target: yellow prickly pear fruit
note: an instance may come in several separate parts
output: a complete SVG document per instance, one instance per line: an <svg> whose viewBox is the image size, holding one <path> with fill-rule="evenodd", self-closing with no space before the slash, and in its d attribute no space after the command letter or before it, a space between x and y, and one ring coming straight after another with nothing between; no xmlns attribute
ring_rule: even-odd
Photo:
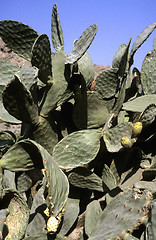
<svg viewBox="0 0 156 240"><path fill-rule="evenodd" d="M121 138L121 143L123 147L127 148L131 148L132 147L132 143L130 139L126 136L125 136Z"/></svg>
<svg viewBox="0 0 156 240"><path fill-rule="evenodd" d="M56 233L57 230L60 223L60 219L59 221L56 217L52 216L48 219L47 224L47 231L50 233Z"/></svg>
<svg viewBox="0 0 156 240"><path fill-rule="evenodd" d="M61 220L63 215L65 211L65 207L63 207L62 210L56 217L52 216L48 219L47 224L47 231L52 234L56 233L60 223L61 223ZM48 213L48 210L47 209L43 212L48 216L46 213Z"/></svg>
<svg viewBox="0 0 156 240"><path fill-rule="evenodd" d="M142 122L135 122L133 125L133 135L134 137L138 136L141 132L143 127Z"/></svg>

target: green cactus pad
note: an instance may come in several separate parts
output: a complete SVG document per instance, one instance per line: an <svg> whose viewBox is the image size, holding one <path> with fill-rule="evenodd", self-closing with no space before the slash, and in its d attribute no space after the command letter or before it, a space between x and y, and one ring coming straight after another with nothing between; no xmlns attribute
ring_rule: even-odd
<svg viewBox="0 0 156 240"><path fill-rule="evenodd" d="M93 229L96 224L99 217L102 212L102 210L100 204L97 200L95 200L93 201L87 205L85 217L85 231L88 236L90 236Z"/></svg>
<svg viewBox="0 0 156 240"><path fill-rule="evenodd" d="M65 63L68 64L72 64L79 60L87 50L91 44L96 34L97 30L97 26L98 25L94 24L92 25L83 32L83 33L80 37L78 41L76 41L70 54L67 56L66 61Z"/></svg>
<svg viewBox="0 0 156 240"><path fill-rule="evenodd" d="M110 168L105 164L104 164L102 172L102 180L107 187L111 190L117 186L117 183L114 175Z"/></svg>
<svg viewBox="0 0 156 240"><path fill-rule="evenodd" d="M51 33L53 46L56 51L60 49L60 47L63 51L64 45L63 32L61 26L59 18L58 10L57 5L58 4L54 4L52 12L51 27Z"/></svg>
<svg viewBox="0 0 156 240"><path fill-rule="evenodd" d="M129 58L130 65L134 64L133 63L133 58L135 53L138 49L146 40L154 30L156 27L156 21L154 22L144 29L139 35L135 41L131 49L130 55Z"/></svg>
<svg viewBox="0 0 156 240"><path fill-rule="evenodd" d="M128 111L137 112L141 112L145 111L145 110L148 106L152 104L156 104L156 96L153 94L149 94L151 95L145 95L135 98L135 99L124 103L122 109Z"/></svg>
<svg viewBox="0 0 156 240"><path fill-rule="evenodd" d="M120 184L118 186L122 189L124 189L126 187L133 187L134 184L138 181L142 179L142 175L143 169L139 168L138 170L134 165L133 168L126 172L122 174ZM137 166L137 163L136 164Z"/></svg>
<svg viewBox="0 0 156 240"><path fill-rule="evenodd" d="M126 44L122 44L116 52L114 58L113 57L112 67L114 68L118 68L118 72L119 76L123 77L128 63L128 60L129 48L131 41L131 37L127 45Z"/></svg>
<svg viewBox="0 0 156 240"><path fill-rule="evenodd" d="M73 120L76 126L80 129L82 129L86 127L89 128L98 128L102 126L107 120L109 116L109 113L102 98L101 97L97 92L89 92L91 91L87 92L87 96L83 98L83 93L82 95L78 101L76 101L73 110ZM86 126L85 124L86 122Z"/></svg>
<svg viewBox="0 0 156 240"><path fill-rule="evenodd" d="M76 199L68 198L67 201L65 208L65 212L63 217L63 221L61 229L59 233L60 234L65 236L69 231L75 222L78 217L80 209L79 206L79 199Z"/></svg>
<svg viewBox="0 0 156 240"><path fill-rule="evenodd" d="M21 124L21 122L22 121L18 120L8 113L8 112L4 107L3 103L1 101L0 104L0 119L5 122L13 124Z"/></svg>
<svg viewBox="0 0 156 240"><path fill-rule="evenodd" d="M124 78L121 86L117 96L117 99L113 107L112 113L113 111L113 113L118 115L121 109L125 99L126 91L126 84L128 76Z"/></svg>
<svg viewBox="0 0 156 240"><path fill-rule="evenodd" d="M1 205L2 203L5 208L7 207L9 211L9 215L7 217L6 223L8 227L8 234L5 239L8 240L10 239L15 240L22 239L24 236L28 222L29 216L29 210L26 202L24 198L17 191L9 189L5 189L3 192L3 197L0 203Z"/></svg>
<svg viewBox="0 0 156 240"><path fill-rule="evenodd" d="M0 60L0 70L1 68L0 75L0 98L1 100L2 92L6 84L8 84L9 80L10 82L14 76L14 74L20 69L17 66L13 65L12 64L1 59Z"/></svg>
<svg viewBox="0 0 156 240"><path fill-rule="evenodd" d="M34 104L31 93L28 91L16 75L13 80L7 85L3 92L2 97L4 106L9 113L13 116L19 120L29 123L31 123L35 125L38 124L38 109L36 104Z"/></svg>
<svg viewBox="0 0 156 240"><path fill-rule="evenodd" d="M57 104L60 100L65 92L66 92L67 86L67 82L64 75L65 75L65 63L66 55L64 51L62 50L58 50L52 59L52 66L53 66L52 70L53 80L53 84L48 92L46 99L43 106L41 110L41 115L46 116L47 116L49 112L56 108Z"/></svg>
<svg viewBox="0 0 156 240"><path fill-rule="evenodd" d="M143 62L141 70L141 81L144 93L145 94L155 94L156 92L156 79L155 75L156 61L156 49L147 54Z"/></svg>
<svg viewBox="0 0 156 240"><path fill-rule="evenodd" d="M60 167L67 169L74 168L80 166L81 166L90 162L95 158L98 152L100 147L101 129L90 129L88 130L82 130L75 132L72 133L62 139L55 147L53 152L53 156L56 161Z"/></svg>
<svg viewBox="0 0 156 240"><path fill-rule="evenodd" d="M10 169L13 171L27 171L36 168L36 167L41 169L44 165L44 172L46 177L48 194L47 199L47 201L52 201L53 205L53 213L56 217L57 216L64 206L68 196L69 189L67 177L65 175L59 168L57 164L54 160L52 156L39 144L38 145L35 141L24 139L26 140L22 140L17 143L4 154L0 161L0 166L5 169Z"/></svg>
<svg viewBox="0 0 156 240"><path fill-rule="evenodd" d="M90 170L86 168L80 167L75 169L68 175L68 179L70 183L74 186L81 188L85 188L87 189L94 190L102 192L104 191L103 187L103 183L101 178L99 177L94 173Z"/></svg>
<svg viewBox="0 0 156 240"><path fill-rule="evenodd" d="M41 145L42 145L51 155L54 147L58 142L58 140L57 127L55 123L55 120L51 118L44 118L40 116L39 118L39 122L36 128L34 129L33 133L33 137L35 141Z"/></svg>
<svg viewBox="0 0 156 240"><path fill-rule="evenodd" d="M148 219L148 205L151 200L151 193L148 191L140 191L136 189L132 189L128 188L130 189L126 189L115 197L106 207L104 211L101 213L89 237L89 240L100 239L106 240L109 239L119 239L124 237L127 233L131 233L134 230L140 225L147 219Z"/></svg>
<svg viewBox="0 0 156 240"><path fill-rule="evenodd" d="M52 66L51 53L51 49L49 39L47 35L46 34L42 34L36 39L32 48L31 62L32 66L38 67L39 71L38 75L40 79L43 83L45 83L49 80L52 75Z"/></svg>
<svg viewBox="0 0 156 240"><path fill-rule="evenodd" d="M42 160L40 155L38 151L36 146L29 140L21 140L12 146L3 156L0 160L0 165L2 168L17 172L20 171L26 171L31 170L35 168L35 166L39 166L37 167L42 168Z"/></svg>
<svg viewBox="0 0 156 240"><path fill-rule="evenodd" d="M17 190L16 189L15 176L15 172L9 171L11 170L3 169L3 178L2 185L3 189L8 188Z"/></svg>
<svg viewBox="0 0 156 240"><path fill-rule="evenodd" d="M40 153L42 157L45 171L45 174L46 178L48 195L46 199L47 204L50 210L52 210L53 211L49 213L54 215L57 216L61 211L65 205L68 197L69 191L69 185L68 180L66 176L58 166L54 159L43 147L39 146Z"/></svg>
<svg viewBox="0 0 156 240"><path fill-rule="evenodd" d="M87 52L78 60L77 64L78 62L78 68L80 72L83 76L85 80L87 88L90 85L94 79L94 64L88 52Z"/></svg>
<svg viewBox="0 0 156 240"><path fill-rule="evenodd" d="M105 105L105 102L104 102L99 94L95 92L88 92L87 95L88 96L87 101L87 112L88 110L87 117L87 127L90 128L97 128L105 124L108 119L110 115Z"/></svg>
<svg viewBox="0 0 156 240"><path fill-rule="evenodd" d="M104 98L109 98L113 97L116 93L118 89L119 82L118 77L118 68L111 68L106 70L99 75L98 76L96 79L96 84L95 91L96 91Z"/></svg>
<svg viewBox="0 0 156 240"><path fill-rule="evenodd" d="M144 127L149 125L155 120L156 114L156 104L150 104L144 111L141 116L140 118L140 122L142 122L143 126Z"/></svg>
<svg viewBox="0 0 156 240"><path fill-rule="evenodd" d="M44 197L44 193L45 189L43 185L37 192L35 196L34 197L32 205L30 211L30 218L29 223L27 227L25 236L32 236L36 235L40 233L46 233L45 227L46 229L46 223L45 214L43 213L46 208L46 202Z"/></svg>
<svg viewBox="0 0 156 240"><path fill-rule="evenodd" d="M75 124L78 129L86 129L87 127L87 107L87 97L86 84L84 79L82 75L78 73L75 73L71 79L71 83L74 90L74 96L75 102L73 110L73 120Z"/></svg>
<svg viewBox="0 0 156 240"><path fill-rule="evenodd" d="M24 24L20 22L9 20L3 20L5 21L0 21L0 36L10 49L11 49L20 56L30 61L31 57L31 51L33 44L35 40L38 36L38 33L27 25Z"/></svg>
<svg viewBox="0 0 156 240"><path fill-rule="evenodd" d="M23 172L21 173L17 176L16 174L16 180L17 190L20 192L24 192L28 190L32 187L32 180L27 173L28 172Z"/></svg>
<svg viewBox="0 0 156 240"><path fill-rule="evenodd" d="M35 67L30 67L25 64L20 68L20 71L16 73L16 77L17 75L21 81L28 90L31 90L31 88L36 82L37 84L38 76L38 69Z"/></svg>
<svg viewBox="0 0 156 240"><path fill-rule="evenodd" d="M105 106L106 106L109 112L112 112L112 110L114 106L116 101L115 97L114 97L110 99L104 99Z"/></svg>
<svg viewBox="0 0 156 240"><path fill-rule="evenodd" d="M117 152L122 148L121 141L122 137L127 136L130 140L131 138L133 128L132 124L127 122L125 122L120 124L119 124L105 132L103 138L106 145L108 151L111 152Z"/></svg>

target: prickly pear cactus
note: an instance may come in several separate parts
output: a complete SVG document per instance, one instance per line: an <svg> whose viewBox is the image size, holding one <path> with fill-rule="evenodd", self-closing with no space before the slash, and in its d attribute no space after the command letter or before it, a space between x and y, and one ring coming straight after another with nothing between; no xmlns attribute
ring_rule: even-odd
<svg viewBox="0 0 156 240"><path fill-rule="evenodd" d="M95 79L94 74L94 65L87 51L97 33L97 25L93 24L84 31L78 40L74 41L72 51L67 55L64 51L64 39L57 4L54 4L52 11L51 26L51 39L45 34L40 35L30 27L20 22L8 20L0 21L0 36L10 49L29 61L29 66L24 65L20 68L14 66L1 60L0 65L0 112L0 119L5 129L0 130L0 239L29 240L42 239L72 239L76 240L111 239L131 239L140 240L155 239L156 155L155 147L156 143L156 93L155 67L156 61L155 38L153 44L153 50L146 55L142 65L141 72L135 67L131 70L135 53L156 27L156 21L140 33L131 48L131 37L127 44L121 44L117 50L112 61L112 67L103 72ZM18 124L18 133L8 128L13 124ZM56 52L51 53L50 39Z"/></svg>

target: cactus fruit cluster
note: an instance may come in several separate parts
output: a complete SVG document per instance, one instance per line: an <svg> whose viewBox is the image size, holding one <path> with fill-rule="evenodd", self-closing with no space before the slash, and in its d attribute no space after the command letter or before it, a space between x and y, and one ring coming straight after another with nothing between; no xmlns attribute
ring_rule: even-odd
<svg viewBox="0 0 156 240"><path fill-rule="evenodd" d="M86 240L129 239L152 240L156 239L156 152L155 148L156 138L156 37L153 43L153 50L146 55L142 65L141 72L135 67L131 70L134 60L135 53L156 27L156 21L147 27L138 37L130 49L131 37L127 44L122 44L116 52L113 59L111 68L102 73L94 80L94 65L87 51L97 32L97 24L92 25L83 32L79 39L74 41L72 51L67 55L64 51L64 39L56 3L52 11L51 35L55 53L51 53L50 40L46 34L40 35L30 27L20 22L9 20L0 21L0 36L10 49L30 62L30 66L24 65L19 68L7 62L0 60L0 91L1 95L0 112L1 120L10 124L17 124L22 127L19 135L4 129L0 131L0 239L26 240L45 239L77 239Z"/></svg>

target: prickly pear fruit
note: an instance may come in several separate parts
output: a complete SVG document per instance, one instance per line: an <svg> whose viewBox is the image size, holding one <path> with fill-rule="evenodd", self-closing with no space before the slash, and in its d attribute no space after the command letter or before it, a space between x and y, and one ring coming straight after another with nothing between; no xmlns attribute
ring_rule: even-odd
<svg viewBox="0 0 156 240"><path fill-rule="evenodd" d="M127 148L131 148L132 146L132 142L127 136L123 136L121 139L121 143L123 147Z"/></svg>
<svg viewBox="0 0 156 240"><path fill-rule="evenodd" d="M133 135L134 137L138 136L141 132L143 127L142 124L142 122L135 122L133 125Z"/></svg>
<svg viewBox="0 0 156 240"><path fill-rule="evenodd" d="M52 234L56 233L59 226L61 222L61 220L65 210L65 208L63 208L61 212L55 217L53 215L48 219L47 224L47 231ZM47 216L47 212L45 211L44 212Z"/></svg>

